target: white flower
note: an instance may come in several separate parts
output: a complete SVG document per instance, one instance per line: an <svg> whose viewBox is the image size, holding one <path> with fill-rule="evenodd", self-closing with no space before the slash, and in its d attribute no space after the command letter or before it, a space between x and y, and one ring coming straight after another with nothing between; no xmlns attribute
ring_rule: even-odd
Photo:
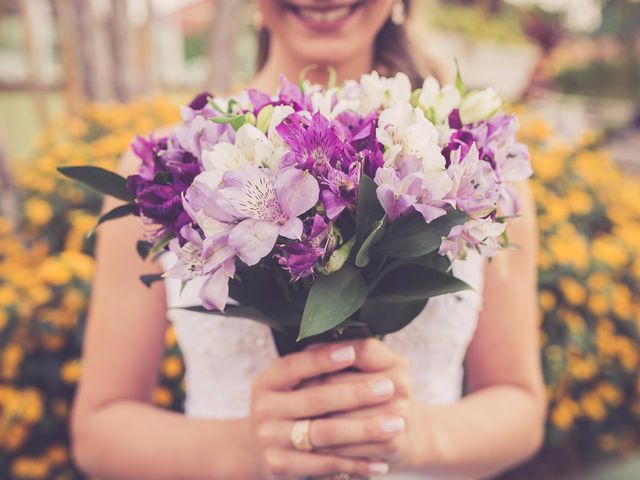
<svg viewBox="0 0 640 480"><path fill-rule="evenodd" d="M370 74L363 75L359 83L360 88L360 92L356 97L359 101L359 106L356 111L362 115L367 115L376 110L383 108L387 108L397 103L409 103L412 93L412 88L410 80L407 75L403 73L399 73L394 77L389 78L381 76L375 71ZM351 85L345 91L353 93L353 86Z"/></svg>
<svg viewBox="0 0 640 480"><path fill-rule="evenodd" d="M461 96L457 88L453 85L446 85L441 88L438 81L434 77L429 77L425 79L418 101L419 105L425 110L432 121L436 124L445 124L450 114L454 109L459 107L461 100Z"/></svg>
<svg viewBox="0 0 640 480"><path fill-rule="evenodd" d="M355 99L340 98L338 88L330 88L326 92L318 91L311 94L312 111L321 113L325 117L333 120L342 113L349 110L357 110L359 106L359 102Z"/></svg>
<svg viewBox="0 0 640 480"><path fill-rule="evenodd" d="M444 170L445 160L438 145L439 135L437 130L429 120L427 120L421 108L414 108L407 102L403 102L383 111L380 116L377 131L377 138L385 146L385 166L398 166L398 161L402 161L402 157L412 157L418 159L422 164L422 168L424 172Z"/></svg>
<svg viewBox="0 0 640 480"><path fill-rule="evenodd" d="M496 91L491 88L485 90L472 92L463 98L459 108L460 118L463 124L472 124L489 118L501 107L502 102Z"/></svg>
<svg viewBox="0 0 640 480"><path fill-rule="evenodd" d="M266 135L257 128L249 124L245 124L236 133L235 144L227 142L220 142L202 153L202 161L205 171L199 175L200 181L204 181L213 188L219 185L225 172L247 164L275 168L277 161L276 149Z"/></svg>

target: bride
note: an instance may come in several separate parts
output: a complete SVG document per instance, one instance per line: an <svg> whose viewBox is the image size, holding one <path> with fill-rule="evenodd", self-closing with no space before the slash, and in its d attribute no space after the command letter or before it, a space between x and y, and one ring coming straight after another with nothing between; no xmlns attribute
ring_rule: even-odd
<svg viewBox="0 0 640 480"><path fill-rule="evenodd" d="M83 359L83 373L72 416L73 455L81 470L101 478L170 479L269 479L273 478L382 476L389 479L488 478L528 458L540 447L544 434L545 396L539 361L536 306L536 240L535 211L525 185L518 185L523 205L521 217L512 222L509 239L520 247L503 252L487 266L476 254L454 264L454 273L474 287L474 291L436 297L409 327L383 340L362 340L317 346L279 359L266 326L243 319L208 316L169 307L193 304L198 288L182 292L171 280L148 289L140 285L138 275L149 273L150 266L138 259L131 247L140 235L140 224L131 218L103 226L97 250L98 262ZM334 66L340 81L356 78L374 68L388 75L404 71L416 85L421 81L409 54L403 23L410 6L409 0L256 0L264 25L261 41L261 68L252 85L266 91L275 91L280 73L295 79L307 65ZM167 315L173 323L186 360L186 415L155 408L150 401L163 349ZM123 160L122 173L132 173L138 167L132 157ZM319 68L310 79L322 81Z"/></svg>

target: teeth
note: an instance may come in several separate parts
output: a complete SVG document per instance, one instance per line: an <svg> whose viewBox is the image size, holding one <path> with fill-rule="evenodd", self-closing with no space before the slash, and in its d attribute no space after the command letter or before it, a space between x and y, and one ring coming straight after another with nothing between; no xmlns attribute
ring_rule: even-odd
<svg viewBox="0 0 640 480"><path fill-rule="evenodd" d="M299 13L302 18L315 22L323 22L328 23L340 21L345 18L351 13L351 6L346 6L344 7L340 7L328 10L317 10L305 8L299 8Z"/></svg>

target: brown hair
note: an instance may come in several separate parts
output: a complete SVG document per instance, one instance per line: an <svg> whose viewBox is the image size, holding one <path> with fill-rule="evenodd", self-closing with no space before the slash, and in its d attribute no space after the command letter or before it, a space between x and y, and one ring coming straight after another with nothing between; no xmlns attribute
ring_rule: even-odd
<svg viewBox="0 0 640 480"><path fill-rule="evenodd" d="M421 87L424 78L412 54L411 44L405 25L397 25L389 18L375 38L374 66L381 74L389 76L402 72L408 76L414 88ZM261 28L258 35L257 69L262 70L268 58L270 45L270 34L266 28ZM402 0L408 16L411 10L411 0Z"/></svg>

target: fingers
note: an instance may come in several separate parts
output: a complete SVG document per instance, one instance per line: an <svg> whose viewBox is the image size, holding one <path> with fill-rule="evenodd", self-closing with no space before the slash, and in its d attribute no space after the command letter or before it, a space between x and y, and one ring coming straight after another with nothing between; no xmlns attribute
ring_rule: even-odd
<svg viewBox="0 0 640 480"><path fill-rule="evenodd" d="M371 373L365 372L350 371L338 372L315 379L310 380L303 383L304 388L315 385L328 384L351 383L361 381L365 381L382 376L392 380L395 387L395 396L398 398L410 397L412 389L411 384L411 380L408 369L405 368L404 365L398 365L390 369L379 372L375 372Z"/></svg>
<svg viewBox="0 0 640 480"><path fill-rule="evenodd" d="M401 448L400 442L397 441L397 437L383 442L367 443L352 445L330 447L322 449L318 453L332 456L345 457L359 459L383 459L392 463L395 456Z"/></svg>
<svg viewBox="0 0 640 480"><path fill-rule="evenodd" d="M324 454L300 452L291 450L271 449L265 452L265 459L268 469L277 476L317 476L344 473L363 476L378 475L385 475L389 469L388 464L377 462L371 462L360 459L343 458Z"/></svg>
<svg viewBox="0 0 640 480"><path fill-rule="evenodd" d="M408 362L405 357L389 348L386 344L379 340L374 338L368 338L344 342L354 346L356 353L356 357L352 367L365 372L377 372L391 368L399 364L408 366ZM306 351L315 351L328 344L316 344L307 347Z"/></svg>
<svg viewBox="0 0 640 480"><path fill-rule="evenodd" d="M323 419L316 419L311 422L309 434L311 443L315 449L353 444L364 444L389 441L401 433L406 427L406 422L403 417L393 416L380 416L366 419L339 419L335 418ZM290 438L293 422L289 421L275 421L264 425L258 433L262 443L271 447L292 448L292 442Z"/></svg>
<svg viewBox="0 0 640 480"><path fill-rule="evenodd" d="M314 349L291 354L276 360L271 368L261 374L254 383L254 387L263 388L267 390L287 390L293 388L305 379L319 376L341 370L350 366L354 363L356 356L356 350L352 344L337 344L335 345L327 345Z"/></svg>
<svg viewBox="0 0 640 480"><path fill-rule="evenodd" d="M408 360L402 355L394 351L381 341L370 337L369 339L357 340L352 343L356 351L356 359L352 366L364 372L378 372L392 368L398 365L410 366Z"/></svg>
<svg viewBox="0 0 640 480"><path fill-rule="evenodd" d="M299 419L318 417L330 413L352 410L382 403L393 397L395 389L393 382L389 378L380 377L353 383L329 384L287 392L264 392L259 397L254 399L252 413L256 418Z"/></svg>

